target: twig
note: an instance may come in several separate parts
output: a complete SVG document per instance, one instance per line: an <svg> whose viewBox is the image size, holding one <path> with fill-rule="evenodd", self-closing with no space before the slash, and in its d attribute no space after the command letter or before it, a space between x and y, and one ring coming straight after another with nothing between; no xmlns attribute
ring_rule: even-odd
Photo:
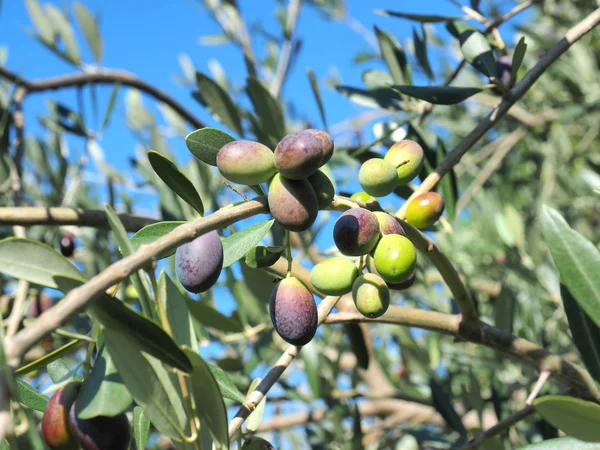
<svg viewBox="0 0 600 450"><path fill-rule="evenodd" d="M19 225L23 226L46 225L61 225L86 226L104 229L110 229L105 211L101 210L91 210L57 207L0 207L0 225ZM137 231L145 226L158 222L158 220L150 218L126 214L118 214L118 215L127 231Z"/></svg>
<svg viewBox="0 0 600 450"><path fill-rule="evenodd" d="M535 4L540 2L540 0L529 0L515 6L514 8L502 16L492 20L486 22L485 27L485 31L486 33L498 27L502 24L521 12L527 9Z"/></svg>
<svg viewBox="0 0 600 450"><path fill-rule="evenodd" d="M415 327L426 329L456 336L474 343L478 343L513 356L525 363L542 371L548 371L554 377L586 397L599 402L600 394L593 380L587 371L559 356L551 353L542 347L525 339L516 337L504 331L481 322L480 326L481 334L474 334L464 330L461 324L460 316L412 308L396 306L390 306L387 312L382 316L376 319L368 319L357 311L333 314L324 321L328 324L351 323L384 323Z"/></svg>
<svg viewBox="0 0 600 450"><path fill-rule="evenodd" d="M0 76L24 88L28 94L71 87L83 86L89 84L113 84L118 83L122 85L135 88L152 96L156 99L168 105L195 129L204 128L205 124L199 120L188 110L181 104L165 92L142 80L127 72L119 70L104 70L95 72L71 74L38 80L27 80L8 70L4 67L0 67Z"/></svg>
<svg viewBox="0 0 600 450"><path fill-rule="evenodd" d="M229 437L232 438L252 411L256 407L285 371L300 352L301 348L290 344L288 347L254 391L247 396L245 404L241 406L233 419L229 422ZM330 296L324 298L318 306L318 323L319 325L324 321L331 311L340 297L334 297Z"/></svg>
<svg viewBox="0 0 600 450"><path fill-rule="evenodd" d="M284 33L285 39L282 46L273 82L270 90L271 94L274 98L278 98L287 75L290 64L290 60L293 46L292 43L293 36L296 28L301 7L302 0L290 0L290 1L287 11L287 18Z"/></svg>
<svg viewBox="0 0 600 450"><path fill-rule="evenodd" d="M526 400L526 405L531 405L552 373L548 370L543 370L540 374L534 388Z"/></svg>
<svg viewBox="0 0 600 450"><path fill-rule="evenodd" d="M209 216L198 219L178 227L172 232L151 244L143 246L129 256L120 260L109 267L83 285L71 291L57 304L44 313L30 326L22 330L12 337L6 339L6 347L7 359L12 366L16 367L25 352L44 336L60 326L72 316L87 306L96 298L112 286L130 275L135 271L143 268L158 255L166 251L170 251L200 235L216 229L223 228L245 218L268 212L266 201L265 197L261 197L238 205L223 208Z"/></svg>
<svg viewBox="0 0 600 450"><path fill-rule="evenodd" d="M504 98L446 157L438 166L422 183L397 213L397 217L404 218L407 204L417 196L431 190L460 160L465 153L489 131L532 86L537 80L562 54L600 22L600 8L593 12L580 22L571 28L559 42L539 60L537 64L525 75L521 81L510 90L510 94Z"/></svg>
<svg viewBox="0 0 600 450"><path fill-rule="evenodd" d="M533 407L529 405L506 418L487 430L481 433L466 446L460 450L473 450L478 448L488 440L495 436L503 433L519 422L532 415L535 411Z"/></svg>
<svg viewBox="0 0 600 450"><path fill-rule="evenodd" d="M481 188L489 178L499 167L504 159L514 147L526 134L521 127L508 135L497 147L495 152L492 156L478 173L476 177L463 193L456 204L456 217L459 217L462 211L473 197L477 190Z"/></svg>

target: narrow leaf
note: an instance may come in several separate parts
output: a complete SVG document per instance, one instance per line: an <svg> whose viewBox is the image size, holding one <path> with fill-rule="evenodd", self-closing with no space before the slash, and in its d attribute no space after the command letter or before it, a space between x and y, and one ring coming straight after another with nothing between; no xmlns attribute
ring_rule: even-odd
<svg viewBox="0 0 600 450"><path fill-rule="evenodd" d="M400 110L401 108L399 103L400 97L395 91L390 88L383 88L366 90L347 86L339 85L335 87L338 92L347 97L353 102L360 105L372 108L379 108L395 110Z"/></svg>
<svg viewBox="0 0 600 450"><path fill-rule="evenodd" d="M402 18L423 23L434 23L451 21L456 20L461 20L461 17L450 16L434 15L429 15L413 14L397 12L386 10L375 10L375 13L382 15L394 17Z"/></svg>
<svg viewBox="0 0 600 450"><path fill-rule="evenodd" d="M199 91L200 97L207 108L226 126L233 130L240 135L244 135L241 123L240 113L229 95L220 85L207 76L199 72L196 72L196 81Z"/></svg>
<svg viewBox="0 0 600 450"><path fill-rule="evenodd" d="M307 72L311 86L319 111L323 124L324 128L327 129L328 127L324 108L322 99L319 88L318 81L312 69L308 68Z"/></svg>
<svg viewBox="0 0 600 450"><path fill-rule="evenodd" d="M189 315L185 297L179 290L175 284L167 274L163 270L159 277L158 283L159 297L164 300L167 314L167 318L171 328L173 340L180 346L185 345L194 348L197 343L192 330L191 319Z"/></svg>
<svg viewBox="0 0 600 450"><path fill-rule="evenodd" d="M469 26L461 23L453 22L448 22L447 27L451 33L458 37L460 44L461 50L466 61L470 63L473 67L483 74L489 77L496 77L496 63L492 49L485 35Z"/></svg>
<svg viewBox="0 0 600 450"><path fill-rule="evenodd" d="M133 417L134 433L136 445L137 449L145 449L147 441L149 436L150 428L150 422L143 409L137 406L133 410Z"/></svg>
<svg viewBox="0 0 600 450"><path fill-rule="evenodd" d="M208 368L210 369L218 384L222 395L227 398L242 404L246 402L246 398L239 390L235 385L230 376L222 369L218 366L211 364L207 363Z"/></svg>
<svg viewBox="0 0 600 450"><path fill-rule="evenodd" d="M191 182L177 167L173 162L166 157L155 151L151 150L148 153L148 159L153 169L163 182L181 198L195 209L200 215L204 215L204 207L201 199L196 189Z"/></svg>
<svg viewBox="0 0 600 450"><path fill-rule="evenodd" d="M115 83L108 102L99 132L101 133L105 130L109 123L115 106L120 86L120 83Z"/></svg>
<svg viewBox="0 0 600 450"><path fill-rule="evenodd" d="M102 347L99 352L90 375L85 380L78 398L76 411L79 419L90 419L99 416L113 417L118 415L127 410L131 404L132 398L127 388L122 381L113 362L111 356L106 347Z"/></svg>
<svg viewBox="0 0 600 450"><path fill-rule="evenodd" d="M229 135L217 129L211 128L204 128L194 131L187 135L185 139L186 145L192 154L201 161L212 166L216 166L216 158L219 151L222 147L228 143L235 141L235 139Z"/></svg>
<svg viewBox="0 0 600 450"><path fill-rule="evenodd" d="M600 383L600 329L587 315L578 304L566 286L561 284L561 296L571 332L573 336L573 340L579 352L586 367L592 376Z"/></svg>
<svg viewBox="0 0 600 450"><path fill-rule="evenodd" d="M213 450L229 450L229 444L227 416L227 412L217 383L209 368L199 355L189 348L184 348L184 351L192 363L193 369L190 375L191 387L191 393L194 399L195 404L198 406L196 411L200 416L201 429L207 428L213 443Z"/></svg>
<svg viewBox="0 0 600 450"><path fill-rule="evenodd" d="M443 389L443 388L435 378L430 378L430 385L432 396L433 407L439 412L449 426L463 436L467 434L467 432L460 417L454 408L449 397Z"/></svg>
<svg viewBox="0 0 600 450"><path fill-rule="evenodd" d="M61 10L55 6L47 2L45 5L46 14L52 24L53 29L60 37L65 47L65 55L74 65L79 65L81 61L78 47L74 32L72 27L68 20Z"/></svg>
<svg viewBox="0 0 600 450"><path fill-rule="evenodd" d="M87 42L94 56L96 62L100 62L102 58L102 42L99 27L97 21L88 9L82 4L76 1L74 4L75 15Z"/></svg>
<svg viewBox="0 0 600 450"><path fill-rule="evenodd" d="M174 230L179 226L186 223L182 221L164 221L149 225L141 229L130 238L131 245L134 251L140 248L140 246L150 244L158 240ZM170 250L170 251L162 253L158 256L158 259L165 258L174 254L176 250Z"/></svg>
<svg viewBox="0 0 600 450"><path fill-rule="evenodd" d="M234 333L243 331L243 327L240 322L221 313L201 300L193 300L187 297L186 298L186 303L188 310L194 319L206 327L214 328L224 332L232 332Z"/></svg>
<svg viewBox="0 0 600 450"><path fill-rule="evenodd" d="M303 347L301 355L304 365L304 371L308 379L308 382L314 398L321 398L321 383L319 361L319 350L314 340L310 343Z"/></svg>
<svg viewBox="0 0 600 450"><path fill-rule="evenodd" d="M249 77L247 81L247 85L246 89L255 111L258 121L256 125L259 137L263 143L273 149L277 144L286 134L285 120L280 102L273 97L265 86L257 79L253 77Z"/></svg>
<svg viewBox="0 0 600 450"><path fill-rule="evenodd" d="M247 423L247 427L249 431L254 432L259 426L263 416L266 403L266 394L259 403L254 411L248 416ZM262 380L261 377L253 380L249 387L247 396L248 395L255 390Z"/></svg>
<svg viewBox="0 0 600 450"><path fill-rule="evenodd" d="M416 86L394 85L392 88L406 95L430 102L434 104L448 105L457 104L482 91L482 88L470 87L434 86Z"/></svg>
<svg viewBox="0 0 600 450"><path fill-rule="evenodd" d="M0 272L4 275L28 281L43 286L51 288L58 288L53 278L55 276L65 276L84 280L84 275L78 270L72 262L50 247L40 242L30 239L10 237L0 241Z"/></svg>
<svg viewBox="0 0 600 450"><path fill-rule="evenodd" d="M43 42L49 45L53 45L54 41L54 31L51 23L37 0L25 0L25 4L30 18L33 23Z"/></svg>
<svg viewBox="0 0 600 450"><path fill-rule="evenodd" d="M567 287L581 308L596 325L600 327L600 279L597 275L600 271L600 251L590 242L575 230L571 229L559 212L544 205L541 211L540 220L542 233L552 255L555 264L559 272L560 282Z"/></svg>
<svg viewBox="0 0 600 450"><path fill-rule="evenodd" d="M458 194L457 178L453 167L443 178L439 183L439 187L445 204L445 209L447 213L448 219L451 223L455 220L456 205ZM438 146L436 154L437 158L437 165L438 167L445 158L447 154L446 148L442 140L438 138Z"/></svg>
<svg viewBox="0 0 600 450"><path fill-rule="evenodd" d="M367 369L369 365L369 356L368 351L362 330L358 324L344 324L344 330L349 339L352 350L355 355L357 359L358 366L363 369Z"/></svg>
<svg viewBox="0 0 600 450"><path fill-rule="evenodd" d="M252 247L256 246L269 231L275 221L271 219L256 224L234 233L223 240L224 261L223 266L224 268L228 267L243 257Z"/></svg>
<svg viewBox="0 0 600 450"><path fill-rule="evenodd" d="M263 246L256 246L248 251L245 256L245 261L248 266L252 268L259 268L271 266L277 262L285 250L284 246L269 247Z"/></svg>
<svg viewBox="0 0 600 450"><path fill-rule="evenodd" d="M45 411L47 404L49 399L43 395L38 391L34 388L17 377L16 381L17 385L17 397L18 401L27 407L36 411L43 412Z"/></svg>
<svg viewBox="0 0 600 450"><path fill-rule="evenodd" d="M581 440L589 442L600 442L600 406L594 403L571 397L556 395L550 395L536 399L533 404L537 412L548 422L568 435Z"/></svg>
<svg viewBox="0 0 600 450"><path fill-rule="evenodd" d="M427 35L425 30L423 26L421 28L423 37L419 36L416 30L417 29L413 29L413 39L415 50L416 57L419 64L429 79L433 80L434 76L429 61L427 49Z"/></svg>
<svg viewBox="0 0 600 450"><path fill-rule="evenodd" d="M135 401L144 411L157 430L177 441L181 440L177 429L185 428L186 420L185 411L178 391L174 374L170 374L158 360L142 353L137 345L133 344L129 332L117 329L105 329L104 334L105 344L110 352L116 367L121 378L128 388Z"/></svg>
<svg viewBox="0 0 600 450"><path fill-rule="evenodd" d="M57 360L70 353L75 351L77 346L83 342L78 340L77 340L73 340L55 350L34 361L23 366L16 370L16 374L22 375L43 369L53 362Z"/></svg>
<svg viewBox="0 0 600 450"><path fill-rule="evenodd" d="M509 86L512 86L517 80L517 75L523 61L526 52L527 46L525 41L525 37L521 37L514 51L512 61L512 65L511 76Z"/></svg>
<svg viewBox="0 0 600 450"><path fill-rule="evenodd" d="M412 75L407 60L406 56L401 46L394 37L376 27L375 28L376 36L380 47L381 55L385 62L395 83L398 84L412 84Z"/></svg>

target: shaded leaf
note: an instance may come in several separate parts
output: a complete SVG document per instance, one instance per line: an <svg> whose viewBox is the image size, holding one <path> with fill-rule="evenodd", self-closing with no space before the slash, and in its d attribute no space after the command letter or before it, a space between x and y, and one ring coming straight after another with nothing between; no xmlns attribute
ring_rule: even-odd
<svg viewBox="0 0 600 450"><path fill-rule="evenodd" d="M149 434L150 430L150 422L143 409L136 405L133 410L133 419L134 433L136 445L138 449L145 449Z"/></svg>
<svg viewBox="0 0 600 450"><path fill-rule="evenodd" d="M176 428L185 430L186 424L186 418L181 398L176 387L176 380L174 375L169 373L158 360L141 352L138 346L134 344L130 337L130 332L117 329L104 329L105 344L110 352L116 367L121 378L128 388L135 401L144 411L157 430L177 441L181 440Z"/></svg>
<svg viewBox="0 0 600 450"><path fill-rule="evenodd" d="M434 104L449 105L457 104L482 91L482 88L470 87L434 86L417 86L395 85L392 88L406 95L430 102Z"/></svg>
<svg viewBox="0 0 600 450"><path fill-rule="evenodd" d="M173 162L166 157L155 151L151 150L148 153L148 159L153 169L163 182L181 198L195 209L200 215L204 215L204 207L201 199L196 189L191 182L177 167Z"/></svg>
<svg viewBox="0 0 600 450"><path fill-rule="evenodd" d="M194 131L187 135L185 139L186 145L192 154L201 161L212 166L216 166L216 158L219 151L222 147L228 143L235 141L235 139L226 133L214 128L203 128L198 130Z"/></svg>
<svg viewBox="0 0 600 450"><path fill-rule="evenodd" d="M533 404L537 412L548 422L568 435L580 440L592 442L600 442L600 405L572 397L556 395L550 395L535 399Z"/></svg>
<svg viewBox="0 0 600 450"><path fill-rule="evenodd" d="M311 86L319 111L323 124L324 128L327 129L328 127L324 108L322 99L319 88L318 81L312 69L308 68L307 72Z"/></svg>
<svg viewBox="0 0 600 450"><path fill-rule="evenodd" d="M523 61L526 52L527 46L525 42L525 37L521 37L515 48L513 55L512 61L512 65L511 76L509 86L513 86L513 85L517 80L517 75Z"/></svg>
<svg viewBox="0 0 600 450"><path fill-rule="evenodd" d="M217 83L207 76L199 72L196 72L196 82L199 89L199 95L202 102L223 124L233 130L240 135L243 135L243 130L241 124L241 120L239 111L228 93Z"/></svg>
<svg viewBox="0 0 600 450"><path fill-rule="evenodd" d="M0 241L0 270L2 274L50 288L57 288L54 276L62 276L83 279L84 275L78 270L72 262L50 247L40 242L30 239L10 237Z"/></svg>
<svg viewBox="0 0 600 450"><path fill-rule="evenodd" d="M100 62L102 58L102 42L98 24L95 18L87 8L82 4L76 1L74 4L75 15L90 48L95 58L96 62Z"/></svg>
<svg viewBox="0 0 600 450"><path fill-rule="evenodd" d="M193 348L197 345L197 341L192 330L191 319L189 315L185 297L166 273L162 271L159 277L158 282L159 297L164 301L168 320L172 333L172 337L176 344L180 346L185 345Z"/></svg>
<svg viewBox="0 0 600 450"><path fill-rule="evenodd" d="M422 37L417 33L416 29L413 29L413 39L415 50L415 54L417 58L418 63L425 73L429 79L433 79L434 77L429 61L427 49L427 35L425 30L422 25Z"/></svg>
<svg viewBox="0 0 600 450"><path fill-rule="evenodd" d="M313 339L310 343L303 347L301 355L304 365L304 371L306 375L314 398L321 398L321 380L320 373L321 369L319 366L319 349L315 341Z"/></svg>
<svg viewBox="0 0 600 450"><path fill-rule="evenodd" d="M600 381L600 330L598 327L581 308L569 290L565 285L561 284L561 295L564 307L575 345L579 352L586 367L592 376L598 381Z"/></svg>
<svg viewBox="0 0 600 450"><path fill-rule="evenodd" d="M274 149L277 144L286 134L285 122L281 104L271 95L269 91L259 80L254 77L248 77L246 90L254 108L258 121L256 124L261 141L271 148Z"/></svg>
<svg viewBox="0 0 600 450"><path fill-rule="evenodd" d="M140 246L150 244L165 236L167 234L171 232L179 226L187 222L182 221L166 221L148 225L136 232L130 239L131 245L134 251L140 248ZM177 249L174 249L167 252L162 253L158 255L158 259L165 258L175 253Z"/></svg>
<svg viewBox="0 0 600 450"><path fill-rule="evenodd" d="M73 340L55 350L46 354L42 357L16 370L16 374L22 375L33 372L37 370L41 370L63 357L63 356L76 350L77 345L81 344L82 342L78 340Z"/></svg>
<svg viewBox="0 0 600 450"><path fill-rule="evenodd" d="M429 384L430 384L433 406L442 416L449 426L463 436L466 436L467 432L460 417L454 408L450 399L437 380L432 377Z"/></svg>
<svg viewBox="0 0 600 450"><path fill-rule="evenodd" d="M132 402L132 398L127 388L120 379L119 375L110 355L106 347L102 347L95 361L91 372L83 383L82 388L78 397L76 410L77 414L80 419L89 419L99 416L103 416L114 417L127 410Z"/></svg>
<svg viewBox="0 0 600 450"><path fill-rule="evenodd" d="M367 90L347 86L339 85L334 88L343 95L349 98L351 101L360 105L372 108L380 108L396 110L400 110L401 108L399 102L400 99L398 94L390 88L383 88Z"/></svg>
<svg viewBox="0 0 600 450"><path fill-rule="evenodd" d="M460 20L463 18L453 16L431 15L413 14L397 12L386 10L376 10L375 13L387 16L403 18L406 19L423 23L434 23L451 21L456 20Z"/></svg>
<svg viewBox="0 0 600 450"><path fill-rule="evenodd" d="M191 394L197 407L196 411L200 416L201 429L207 428L213 443L213 450L229 450L229 445L227 412L217 383L206 363L202 360L200 356L192 350L184 347L184 351L192 363L193 370L190 375L191 387ZM204 407L204 405L210 405L210 408Z"/></svg>
<svg viewBox="0 0 600 450"><path fill-rule="evenodd" d="M242 258L249 250L258 244L261 240L269 231L274 223L273 218L253 225L236 232L225 238L222 242L223 246L224 258L223 267L226 268Z"/></svg>
<svg viewBox="0 0 600 450"><path fill-rule="evenodd" d="M344 324L344 330L347 335L349 339L352 350L357 358L357 362L359 367L363 369L367 369L369 364L369 356L368 351L361 328L358 324Z"/></svg>
<svg viewBox="0 0 600 450"><path fill-rule="evenodd" d="M600 327L600 279L597 275L600 271L600 251L589 241L575 230L571 229L559 212L543 205L540 216L540 221L542 232L560 276L560 282L566 286L581 308L596 325Z"/></svg>
<svg viewBox="0 0 600 450"><path fill-rule="evenodd" d="M34 388L17 377L16 381L17 385L17 397L18 401L27 407L36 411L43 412L45 411L47 404L49 399Z"/></svg>
<svg viewBox="0 0 600 450"><path fill-rule="evenodd" d="M218 384L222 395L227 398L242 404L246 402L246 398L239 390L235 385L230 376L222 369L218 366L211 364L207 363L208 368L209 368Z"/></svg>
<svg viewBox="0 0 600 450"><path fill-rule="evenodd" d="M277 262L285 250L284 246L269 247L265 246L256 246L248 251L245 256L245 261L248 266L252 268L259 268L271 266Z"/></svg>
<svg viewBox="0 0 600 450"><path fill-rule="evenodd" d="M459 39L461 50L466 61L470 63L473 67L483 74L489 77L496 77L496 61L491 47L485 35L471 26L456 22L448 22L447 27L448 31Z"/></svg>
<svg viewBox="0 0 600 450"><path fill-rule="evenodd" d="M239 321L223 314L201 300L193 300L186 296L186 304L189 312L196 321L207 327L213 328L225 332L232 332L234 333L243 331L243 326Z"/></svg>
<svg viewBox="0 0 600 450"><path fill-rule="evenodd" d="M412 76L410 68L407 61L406 56L401 46L394 37L376 27L375 28L376 36L380 47L381 55L385 62L395 83L398 84L412 84Z"/></svg>

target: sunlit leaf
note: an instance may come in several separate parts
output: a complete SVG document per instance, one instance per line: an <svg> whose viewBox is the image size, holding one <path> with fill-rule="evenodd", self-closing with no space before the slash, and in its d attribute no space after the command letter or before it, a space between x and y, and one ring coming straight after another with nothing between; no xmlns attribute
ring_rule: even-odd
<svg viewBox="0 0 600 450"><path fill-rule="evenodd" d="M74 5L75 15L88 44L92 51L96 62L100 62L102 58L102 41L98 24L95 18L89 10L84 5L79 2L75 2Z"/></svg>
<svg viewBox="0 0 600 450"><path fill-rule="evenodd" d="M235 104L229 95L220 85L204 74L196 72L196 81L199 91L199 95L206 107L225 125L240 135L244 135L242 130L240 114Z"/></svg>
<svg viewBox="0 0 600 450"><path fill-rule="evenodd" d="M600 442L600 406L594 403L572 397L555 395L541 397L536 399L533 404L537 412L544 417L545 420L568 435L581 440L591 442Z"/></svg>
<svg viewBox="0 0 600 450"><path fill-rule="evenodd" d="M270 230L275 220L270 219L253 225L236 232L222 240L224 257L223 268L228 267L239 260L252 248L258 244L261 240Z"/></svg>
<svg viewBox="0 0 600 450"><path fill-rule="evenodd" d="M223 146L231 142L235 141L235 139L226 133L214 128L203 128L192 132L185 137L186 145L192 154L201 161L212 166L216 166L216 158L219 151Z"/></svg>
<svg viewBox="0 0 600 450"><path fill-rule="evenodd" d="M376 27L375 26L375 31L379 45L382 57L386 64L395 83L398 84L412 84L412 74L404 51L398 41L388 33L383 31Z"/></svg>

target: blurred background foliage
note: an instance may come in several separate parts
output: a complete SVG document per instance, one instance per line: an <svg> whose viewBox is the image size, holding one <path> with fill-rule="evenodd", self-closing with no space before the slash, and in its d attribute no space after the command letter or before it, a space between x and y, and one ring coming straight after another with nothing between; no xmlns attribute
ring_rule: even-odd
<svg viewBox="0 0 600 450"><path fill-rule="evenodd" d="M594 189L600 188L600 32L596 29L559 59L496 127L478 142L438 187L447 202L446 222L430 232L459 270L475 296L483 321L535 342L575 363L581 359L573 344L561 299L558 277L540 230L538 212L543 203L558 209L572 227L599 246L600 196ZM293 95L279 95L289 71L304 71L294 63L308 36L297 36L289 4L277 1L278 27L271 29L244 20L244 9L262 6L234 0L205 0L199 13L211 16L223 31L200 38L200 44L215 46L210 72L199 72L190 57L180 56L181 72L176 78L212 117L209 124L240 138L255 139L273 148L286 133L305 127L328 128L336 140L336 154L329 165L341 194L360 190L355 178L360 163L405 136L420 142L428 153L421 180L502 98L489 88L457 104L436 106L390 89L388 84L443 85L462 59L458 40L447 32L447 19L397 16L397 27L412 27L413 38L398 42L391 27L388 31L363 29L358 19L349 17L343 0L307 0L290 4L316 10L324 22L346 21L376 47L356 50L353 62L363 70L362 85L342 85L335 74L306 72L321 114L309 118L296 108ZM380 324L321 327L317 336L269 394L259 434L271 440L277 448L380 449L458 448L469 438L521 408L537 372L495 351L434 333ZM152 170L146 154L150 148L172 158L200 192L207 214L240 198L224 186L218 171L194 158L180 157L186 135L197 127L169 105L119 82L102 92L92 84L75 87L76 97L65 100L60 92L44 92L47 110L36 117L24 109L22 196L11 195L14 145L20 137L14 122L16 110L5 114L16 92L11 82L0 79L1 137L0 144L0 205L65 206L100 210L105 201L122 212L152 215L157 219L186 221L197 217L197 212L173 193ZM218 286L199 300L229 316L194 323L204 357L224 370L242 393L276 361L284 347L269 324L268 299L275 277L240 263L225 271ZM75 74L102 71L102 29L93 13L83 3L46 4L25 0L31 22L26 31L42 44L39 52L51 52L71 65ZM496 57L513 54L516 42L524 36L527 47L517 80L575 23L598 6L593 0L548 0L536 2L511 26L487 35ZM118 259L117 247L106 229L37 226L27 229L27 236L56 247L63 232L75 233L77 245L73 259L91 278ZM394 303L449 313L457 307L434 267L420 257L416 285L393 298ZM325 254L332 254L331 223L337 212L324 212L311 231L296 237L296 262L309 268ZM558 435L558 431L538 416L531 416L483 447L490 450L515 448ZM115 121L124 121L137 141L136 148L124 148L131 168L119 170L106 161L101 139ZM229 79L230 68L219 64L219 45L234 44L243 58L247 81L240 84ZM354 102L346 121L328 127L326 103L321 102L321 91L336 88L338 102ZM515 7L515 2L471 0L469 7L491 21ZM482 88L490 80L467 63L450 85ZM4 317L9 314L15 281L0 275L1 306ZM68 341L55 334L31 351L27 359L34 360ZM395 212L412 190L408 187L380 201L383 207ZM240 321L257 332L241 336L229 334L226 320ZM26 381L43 390L51 384L45 372L28 374ZM482 30L486 27L456 7L455 20ZM88 333L90 325L83 315L69 325L72 331ZM84 349L63 357L68 368L78 368ZM30 287L30 303L47 294L58 300L56 292ZM88 167L94 166L106 184L92 183L84 176ZM138 294L127 282L118 294L134 303ZM281 245L283 232L275 225L266 241ZM550 380L541 393L558 393L561 387ZM152 196L142 203L131 193L141 189ZM150 448L165 448L168 444L154 436ZM126 117L115 115L115 106L122 101ZM1 227L0 238L12 235L12 228ZM172 273L173 257L160 265ZM0 65L6 60L6 48L0 49ZM250 219L235 226L239 229L254 222Z"/></svg>

